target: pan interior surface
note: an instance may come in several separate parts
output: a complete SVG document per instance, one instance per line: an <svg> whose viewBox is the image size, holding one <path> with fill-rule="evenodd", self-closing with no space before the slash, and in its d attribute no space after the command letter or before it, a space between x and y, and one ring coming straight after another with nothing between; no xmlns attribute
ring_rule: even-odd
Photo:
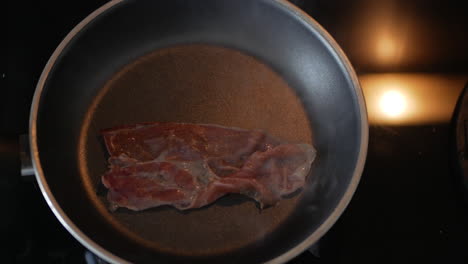
<svg viewBox="0 0 468 264"><path fill-rule="evenodd" d="M85 245L113 262L125 260L135 263L254 263L272 261L276 263L287 261L318 240L335 221L349 201L360 177L367 147L367 121L361 92L354 73L336 45L318 25L297 10L280 0L265 0L143 1L128 0L112 2L106 8L94 13L72 31L71 36L53 55L40 80L33 104L31 123L31 141L39 182L54 211L73 234ZM278 206L259 211L253 201L237 196L226 197L205 208L184 213L166 206L135 213L121 208L112 214L106 208L105 191L99 184L101 175L106 169L106 153L98 130L118 125L153 121L208 123L252 129L263 129L275 136L294 142L312 143L318 152L307 186L300 194L282 201ZM101 247L96 249L90 241Z"/></svg>
<svg viewBox="0 0 468 264"><path fill-rule="evenodd" d="M263 239L287 219L296 206L300 195L282 201L276 206L260 210L254 201L235 195L228 196L207 207L182 212L167 206L138 212L122 209L112 213L107 210L108 205L104 190L99 195L95 193L100 187L100 178L106 169L106 153L99 134L100 130L118 125L153 121L167 122L204 123L249 129L261 129L290 142L311 143L311 132L307 117L300 101L286 83L273 70L253 58L235 50L209 45L182 45L155 51L126 66L108 81L91 106L84 122L80 142L80 165L82 176L91 199L110 223L133 239L151 248L176 254L189 255L201 255L220 254L247 246Z"/></svg>

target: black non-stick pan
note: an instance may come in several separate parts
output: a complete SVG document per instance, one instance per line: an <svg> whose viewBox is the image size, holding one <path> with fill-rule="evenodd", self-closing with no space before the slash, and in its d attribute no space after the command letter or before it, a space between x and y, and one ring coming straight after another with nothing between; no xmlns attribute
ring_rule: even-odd
<svg viewBox="0 0 468 264"><path fill-rule="evenodd" d="M358 183L365 159L367 146L367 120L364 100L354 71L340 48L316 22L286 1L274 0L175 0L166 1L110 1L90 15L72 30L53 53L40 78L33 101L30 119L30 145L35 174L44 196L56 216L72 235L93 252L109 262L162 263L233 263L286 262L316 242L334 223L347 205ZM262 130L291 142L310 142L317 148L318 156L312 167L307 184L302 191L283 200L276 206L260 210L255 202L242 196L229 195L204 208L182 212L170 207L163 207L134 212L123 208L110 213L106 199L106 189L100 184L100 177L106 169L106 152L98 131L112 126L156 121L203 123Z"/></svg>

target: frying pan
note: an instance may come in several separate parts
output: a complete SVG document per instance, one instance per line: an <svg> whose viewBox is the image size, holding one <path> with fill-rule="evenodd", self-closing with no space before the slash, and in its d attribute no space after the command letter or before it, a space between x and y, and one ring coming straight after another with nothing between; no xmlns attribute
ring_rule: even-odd
<svg viewBox="0 0 468 264"><path fill-rule="evenodd" d="M348 204L360 178L366 156L368 129L364 100L354 70L337 44L314 20L287 2L278 0L187 0L153 1L118 0L109 2L88 16L69 33L54 52L44 69L37 86L31 109L29 141L34 171L42 192L54 214L72 235L95 254L111 263L281 263L286 262L312 245L330 228ZM317 147L318 155L303 190L283 200L276 206L260 210L252 200L231 194L204 208L181 212L168 206L135 212L124 209L109 212L100 177L106 169L106 155L99 130L119 125L153 121L165 122L211 123L249 129L261 129L291 142L307 142Z"/></svg>

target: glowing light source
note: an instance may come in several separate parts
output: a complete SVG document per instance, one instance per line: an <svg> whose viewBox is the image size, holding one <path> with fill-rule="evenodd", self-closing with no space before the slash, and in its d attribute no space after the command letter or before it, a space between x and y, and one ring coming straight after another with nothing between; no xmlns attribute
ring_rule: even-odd
<svg viewBox="0 0 468 264"><path fill-rule="evenodd" d="M401 116L405 111L407 107L407 103L406 98L401 92L395 90L392 90L385 92L382 96L380 100L380 104L379 104L382 112L389 117L395 118Z"/></svg>
<svg viewBox="0 0 468 264"><path fill-rule="evenodd" d="M388 73L380 74L367 74L359 76L366 101L370 125L410 125L433 124L446 124L450 120L458 98L466 82L467 78L467 74L453 75L441 75L421 73Z"/></svg>
<svg viewBox="0 0 468 264"><path fill-rule="evenodd" d="M395 41L391 36L387 35L383 35L378 38L377 47L377 54L378 58L382 63L386 63L390 62L394 60L397 54L397 47Z"/></svg>

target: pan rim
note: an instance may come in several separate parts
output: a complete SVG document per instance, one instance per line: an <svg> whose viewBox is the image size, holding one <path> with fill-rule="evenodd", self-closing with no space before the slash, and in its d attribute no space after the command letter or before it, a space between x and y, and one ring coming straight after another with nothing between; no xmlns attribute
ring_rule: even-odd
<svg viewBox="0 0 468 264"><path fill-rule="evenodd" d="M335 208L313 233L303 241L286 252L266 262L271 264L284 263L290 260L298 255L318 241L333 225L347 207L359 183L364 167L367 154L368 142L368 121L365 100L355 71L350 62L345 54L333 38L322 26L306 13L286 0L272 0L273 4L287 12L296 16L302 21L309 30L315 31L322 38L321 40L336 58L340 65L348 75L349 80L353 87L355 96L359 106L360 128L360 145L358 156L352 177L345 192ZM41 192L52 211L57 218L70 234L89 250L101 258L111 263L131 263L119 257L98 244L80 230L65 213L53 195L46 180L41 166L37 142L37 119L39 106L46 81L52 68L63 51L74 37L86 26L96 18L113 7L125 1L126 0L112 0L95 10L85 18L71 30L61 42L52 54L42 72L35 90L30 113L29 126L29 141L31 148L31 156L36 179L40 188Z"/></svg>
<svg viewBox="0 0 468 264"><path fill-rule="evenodd" d="M366 105L364 96L355 70L345 53L331 35L314 19L298 7L285 0L274 0L274 2L300 18L310 28L316 31L322 38L324 44L330 48L332 52L339 59L337 60L348 74L353 87L356 98L358 102L360 118L360 128L361 132L360 137L359 153L353 173L352 177L345 192L335 208L326 219L309 237L288 251L267 262L269 264L276 264L285 263L297 256L318 241L335 223L347 207L356 190L363 172L368 150L368 137L369 129Z"/></svg>
<svg viewBox="0 0 468 264"><path fill-rule="evenodd" d="M41 192L50 208L59 221L66 229L70 234L89 250L106 261L112 263L131 263L115 255L100 245L93 241L90 237L83 233L69 217L65 213L56 200L46 180L41 166L37 142L37 118L39 106L45 84L51 70L58 58L74 37L87 25L97 17L114 6L125 0L113 0L98 8L86 17L69 32L57 47L47 62L40 76L33 98L30 115L29 128L29 142L31 151L32 163L36 179L40 188Z"/></svg>

